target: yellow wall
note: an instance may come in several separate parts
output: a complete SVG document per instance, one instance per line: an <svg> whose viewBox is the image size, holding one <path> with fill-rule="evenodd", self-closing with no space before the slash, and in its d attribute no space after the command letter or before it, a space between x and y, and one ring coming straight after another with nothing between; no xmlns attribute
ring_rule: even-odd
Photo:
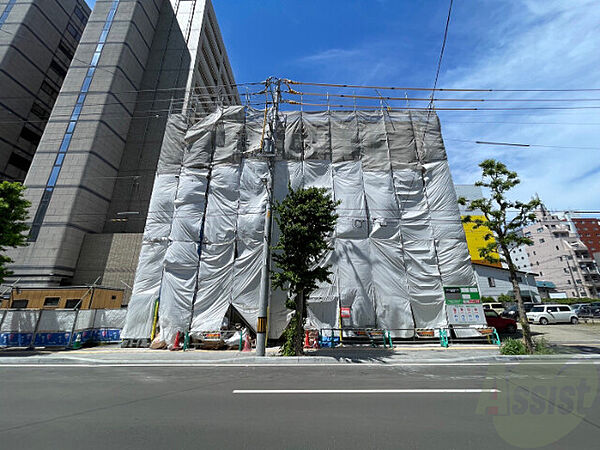
<svg viewBox="0 0 600 450"><path fill-rule="evenodd" d="M468 247L472 262L474 262L501 267L501 263L492 264L483 259L479 254L479 249L488 245L492 241L487 241L484 239L485 235L492 232L486 227L480 227L475 229L473 223L463 223L463 227L465 232ZM484 216L471 215L471 218L485 220ZM498 253L494 253L495 257L499 257Z"/></svg>

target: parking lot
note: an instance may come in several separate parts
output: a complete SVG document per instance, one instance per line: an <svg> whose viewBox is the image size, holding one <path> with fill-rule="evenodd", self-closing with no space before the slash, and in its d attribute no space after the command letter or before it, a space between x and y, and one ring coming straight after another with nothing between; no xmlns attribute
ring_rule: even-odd
<svg viewBox="0 0 600 450"><path fill-rule="evenodd" d="M536 337L543 337L550 342L556 343L590 342L595 341L600 345L600 321L596 320L594 323L588 322L589 323L581 322L577 325L565 324L551 324L545 325L531 324L530 326L532 331Z"/></svg>
<svg viewBox="0 0 600 450"><path fill-rule="evenodd" d="M576 325L566 324L530 325L534 339L538 339L543 338L553 345L559 353L586 354L600 354L600 321L596 320L594 323L590 322L586 323L582 322Z"/></svg>

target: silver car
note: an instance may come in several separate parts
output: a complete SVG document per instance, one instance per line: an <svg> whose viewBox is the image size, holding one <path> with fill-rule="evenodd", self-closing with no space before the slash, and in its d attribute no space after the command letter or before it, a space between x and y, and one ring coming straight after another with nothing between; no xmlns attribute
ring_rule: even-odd
<svg viewBox="0 0 600 450"><path fill-rule="evenodd" d="M576 313L567 305L535 305L526 315L529 323L537 323L544 325L551 323L567 323L578 324L579 319Z"/></svg>

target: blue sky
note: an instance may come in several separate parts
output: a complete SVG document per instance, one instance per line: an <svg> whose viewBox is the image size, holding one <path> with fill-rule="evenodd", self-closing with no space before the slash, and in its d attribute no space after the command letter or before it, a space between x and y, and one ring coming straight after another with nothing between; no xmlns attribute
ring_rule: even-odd
<svg viewBox="0 0 600 450"><path fill-rule="evenodd" d="M305 81L320 81L337 83L432 87L448 8L448 0L212 0L237 82L261 81L271 75ZM508 1L460 0L455 2L438 87L453 88L536 89L572 88L600 88L600 3L596 0L514 0ZM570 110L439 112L455 183L472 183L479 177L478 162L489 157L500 159L521 175L522 183L515 194L524 200L537 192L549 208L600 210L600 109ZM600 106L599 91L580 93L468 93L463 98L598 99L582 102L510 103L510 106ZM556 146L523 148L477 145L472 141L500 141ZM446 93L455 99L461 95ZM487 103L483 106L507 106Z"/></svg>

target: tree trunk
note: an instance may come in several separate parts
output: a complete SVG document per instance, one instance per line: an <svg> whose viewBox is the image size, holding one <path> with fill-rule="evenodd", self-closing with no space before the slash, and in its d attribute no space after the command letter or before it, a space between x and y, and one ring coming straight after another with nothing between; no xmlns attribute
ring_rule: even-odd
<svg viewBox="0 0 600 450"><path fill-rule="evenodd" d="M509 274L518 308L519 314L519 320L522 328L524 343L525 343L527 354L534 354L534 346L528 321L526 315L520 289L516 271L510 253L506 247L502 246L502 250L507 263L509 267Z"/></svg>
<svg viewBox="0 0 600 450"><path fill-rule="evenodd" d="M305 313L304 296L304 290L297 291L296 308L296 312L295 314L297 319L295 324L296 328L294 336L294 349L296 356L304 355L304 317Z"/></svg>

